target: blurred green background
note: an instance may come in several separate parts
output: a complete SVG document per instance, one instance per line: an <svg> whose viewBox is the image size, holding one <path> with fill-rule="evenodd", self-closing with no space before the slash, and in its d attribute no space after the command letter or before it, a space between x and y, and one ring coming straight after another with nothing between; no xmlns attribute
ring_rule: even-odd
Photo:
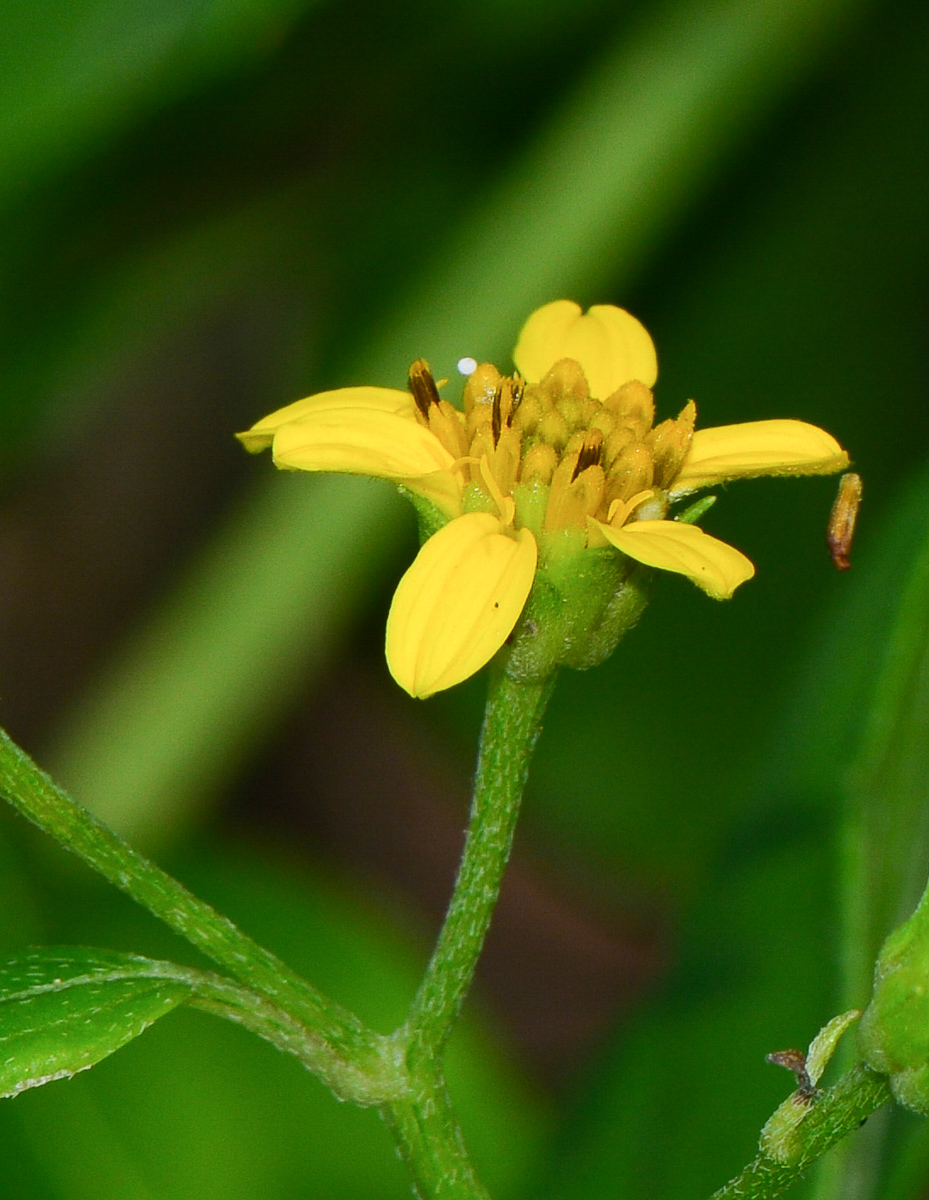
<svg viewBox="0 0 929 1200"><path fill-rule="evenodd" d="M660 579L648 615L604 668L561 678L538 753L517 853L450 1075L474 1155L496 1196L706 1196L753 1155L759 1126L791 1086L762 1056L807 1041L836 1010L867 1002L869 961L926 877L926 582L929 187L929 9L914 0L480 0L380 5L371 0L6 0L0 12L0 721L87 805L310 977L386 1031L403 1016L443 909L461 842L483 681L420 704L398 693L382 660L383 625L393 586L416 548L412 516L385 486L366 481L274 475L267 459L249 459L230 436L273 408L312 391L354 382L402 386L408 361L423 355L444 375L464 353L504 363L525 315L552 297L623 304L643 320L658 345L663 416L695 397L704 425L784 415L821 423L848 448L866 485L852 574L836 575L823 546L834 480L764 481L729 488L703 524L753 557L758 575L730 604L715 604L677 577ZM198 1013L177 1013L92 1072L0 1105L0 1193L9 1200L399 1198L409 1187L376 1115L338 1105L293 1062ZM0 940L9 951L37 942L95 944L194 961L194 954L6 813L0 819ZM919 1197L929 1188L929 1157L919 1123L873 1121L865 1138L803 1186L818 1196Z"/></svg>

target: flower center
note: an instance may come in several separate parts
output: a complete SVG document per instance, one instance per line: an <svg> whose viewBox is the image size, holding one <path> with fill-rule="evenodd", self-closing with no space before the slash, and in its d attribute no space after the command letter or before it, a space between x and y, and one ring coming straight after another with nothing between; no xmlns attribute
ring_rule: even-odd
<svg viewBox="0 0 929 1200"><path fill-rule="evenodd" d="M440 398L427 363L420 360L411 366L409 379L419 420L433 432L454 457L464 485L465 511L494 510L507 522L531 528L543 545L566 540L588 544L589 518L622 524L635 513L650 518L665 515L668 492L679 472L689 448L696 408L690 401L678 417L655 425L652 390L634 379L603 399L593 397L580 363L568 358L558 361L538 383L525 383L520 376L502 376L492 364L480 364L464 384L464 413Z"/></svg>

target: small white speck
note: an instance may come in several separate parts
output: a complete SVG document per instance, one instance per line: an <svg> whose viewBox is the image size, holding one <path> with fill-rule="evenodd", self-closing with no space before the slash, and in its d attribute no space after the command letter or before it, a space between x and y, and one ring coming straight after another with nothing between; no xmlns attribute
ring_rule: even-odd
<svg viewBox="0 0 929 1200"><path fill-rule="evenodd" d="M478 364L475 358L469 356L465 356L458 360L457 369L462 376L469 376L475 371Z"/></svg>

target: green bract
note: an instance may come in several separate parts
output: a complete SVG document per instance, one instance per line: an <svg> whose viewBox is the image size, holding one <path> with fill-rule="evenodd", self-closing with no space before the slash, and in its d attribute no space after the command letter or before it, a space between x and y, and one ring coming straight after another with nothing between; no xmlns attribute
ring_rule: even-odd
<svg viewBox="0 0 929 1200"><path fill-rule="evenodd" d="M929 888L926 889L914 914L887 938L876 964L873 997L861 1020L859 1040L864 1061L873 1069L889 1076L894 1095L900 1103L917 1112L929 1116Z"/></svg>

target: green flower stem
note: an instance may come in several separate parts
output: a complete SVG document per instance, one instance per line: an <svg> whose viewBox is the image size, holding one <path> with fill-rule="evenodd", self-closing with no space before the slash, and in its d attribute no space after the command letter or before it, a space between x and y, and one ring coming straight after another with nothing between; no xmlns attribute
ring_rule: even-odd
<svg viewBox="0 0 929 1200"><path fill-rule="evenodd" d="M444 1079L436 1062L431 1072L421 1072L417 1080L411 1080L411 1091L408 1097L384 1106L381 1114L393 1133L400 1154L411 1174L415 1194L422 1200L490 1200L489 1195L477 1178L465 1147L462 1134L448 1096Z"/></svg>
<svg viewBox="0 0 929 1200"><path fill-rule="evenodd" d="M491 679L482 730L469 827L464 852L444 925L405 1024L409 1038L408 1066L414 1074L420 1061L436 1061L447 1039L469 987L498 896L513 837L531 756L541 729L541 720L554 685L554 673L540 683L521 683L499 670Z"/></svg>
<svg viewBox="0 0 929 1200"><path fill-rule="evenodd" d="M360 1103L379 1103L403 1089L395 1065L387 1059L386 1040L366 1028L356 1016L332 1001L157 866L142 857L67 795L0 729L0 792L27 818L74 853L178 933L304 1028L304 1060L337 1094Z"/></svg>
<svg viewBox="0 0 929 1200"><path fill-rule="evenodd" d="M887 1078L860 1064L853 1068L834 1085L820 1094L813 1103L806 1118L793 1130L789 1140L778 1159L762 1153L737 1176L714 1194L711 1200L772 1200L798 1179L818 1159L861 1125L874 1111L893 1099Z"/></svg>
<svg viewBox="0 0 929 1200"><path fill-rule="evenodd" d="M509 855L531 756L541 729L541 721L554 684L554 672L540 683L521 683L499 668L491 677L482 730L469 827L464 852L444 925L405 1024L392 1036L396 1052L405 1069L407 1089L403 1098L383 1106L382 1114L413 1177L416 1194L424 1200L490 1200L477 1179L447 1093L441 1066L442 1052L470 985L497 900Z"/></svg>

